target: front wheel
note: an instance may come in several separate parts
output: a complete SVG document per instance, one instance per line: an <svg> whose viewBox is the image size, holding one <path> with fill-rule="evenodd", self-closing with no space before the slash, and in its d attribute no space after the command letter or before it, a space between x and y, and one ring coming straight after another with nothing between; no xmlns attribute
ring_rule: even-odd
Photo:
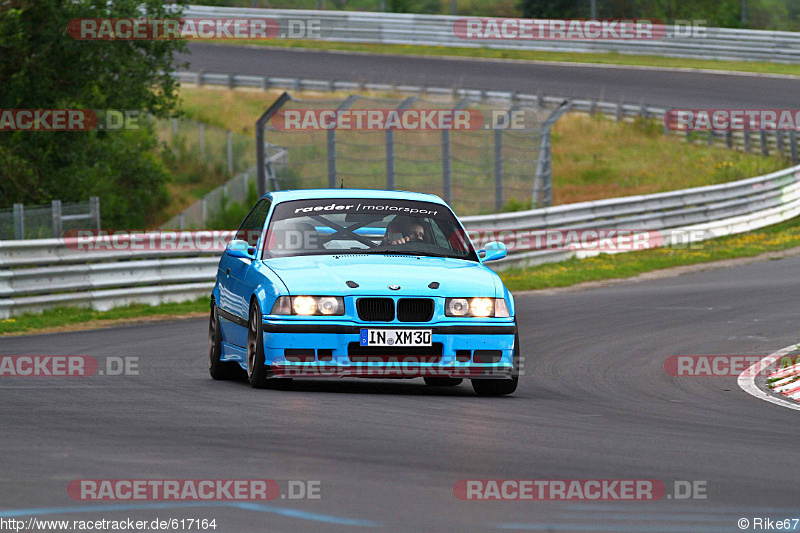
<svg viewBox="0 0 800 533"><path fill-rule="evenodd" d="M271 370L266 366L263 339L262 315L258 303L254 301L251 306L248 324L247 363L247 378L252 387L257 388L265 388L270 386L280 389L289 386L292 382L291 378L275 378Z"/></svg>
<svg viewBox="0 0 800 533"><path fill-rule="evenodd" d="M518 332L515 336L513 358L513 362L512 379L472 379L472 385L476 395L485 397L494 396L500 396L512 394L516 389L518 384L520 353L519 335Z"/></svg>
<svg viewBox="0 0 800 533"><path fill-rule="evenodd" d="M252 387L257 388L262 388L266 387L269 373L265 363L265 357L263 343L263 333L261 313L257 302L253 302L250 309L250 316L248 324L247 365L247 374L248 380Z"/></svg>

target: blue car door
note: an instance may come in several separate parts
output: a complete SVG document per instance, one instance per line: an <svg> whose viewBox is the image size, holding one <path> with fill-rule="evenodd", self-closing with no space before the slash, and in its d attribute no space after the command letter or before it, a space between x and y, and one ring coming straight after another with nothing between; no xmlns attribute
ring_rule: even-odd
<svg viewBox="0 0 800 533"><path fill-rule="evenodd" d="M241 324L245 324L249 317L249 303L253 288L246 285L244 281L253 261L248 259L232 257L226 253L220 264L220 307L224 310L238 318L241 325L229 320L221 320L220 326L227 342L242 347L246 347L247 339L247 328ZM247 241L249 245L258 248L259 242L270 206L270 201L266 199L261 199L247 216L235 235L235 239Z"/></svg>

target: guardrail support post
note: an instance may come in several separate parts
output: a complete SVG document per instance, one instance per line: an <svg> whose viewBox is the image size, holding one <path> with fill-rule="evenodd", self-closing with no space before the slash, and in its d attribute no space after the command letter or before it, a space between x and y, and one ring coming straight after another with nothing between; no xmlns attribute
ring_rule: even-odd
<svg viewBox="0 0 800 533"><path fill-rule="evenodd" d="M615 120L618 124L622 119L624 110L623 106L624 106L623 102L619 102L616 106L615 116Z"/></svg>
<svg viewBox="0 0 800 533"><path fill-rule="evenodd" d="M767 156L769 155L769 150L768 143L767 134L765 130L760 130L760 144L762 155Z"/></svg>
<svg viewBox="0 0 800 533"><path fill-rule="evenodd" d="M751 134L749 130L746 130L743 132L744 136L744 148L745 152L749 153L752 151L751 142Z"/></svg>
<svg viewBox="0 0 800 533"><path fill-rule="evenodd" d="M733 133L731 130L727 130L725 134L726 140L726 144L729 149L733 149Z"/></svg>
<svg viewBox="0 0 800 533"><path fill-rule="evenodd" d="M709 130L708 133L708 137L707 141L709 147L714 145L715 136L715 132L713 130Z"/></svg>
<svg viewBox="0 0 800 533"><path fill-rule="evenodd" d="M794 165L798 164L797 136L796 130L790 130L789 134L790 140L789 139L790 144L790 148L792 163Z"/></svg>
<svg viewBox="0 0 800 533"><path fill-rule="evenodd" d="M24 204L14 203L13 207L14 227L15 239L20 240L24 239L25 232L24 225Z"/></svg>
<svg viewBox="0 0 800 533"><path fill-rule="evenodd" d="M90 198L90 215L96 222L96 229L99 230L101 229L100 204L100 200L99 197L94 196Z"/></svg>
<svg viewBox="0 0 800 533"><path fill-rule="evenodd" d="M781 130L776 130L776 145L778 153L782 156L785 155L784 138L784 132Z"/></svg>
<svg viewBox="0 0 800 533"><path fill-rule="evenodd" d="M54 238L60 238L62 231L62 205L60 200L53 200L51 203L53 232Z"/></svg>

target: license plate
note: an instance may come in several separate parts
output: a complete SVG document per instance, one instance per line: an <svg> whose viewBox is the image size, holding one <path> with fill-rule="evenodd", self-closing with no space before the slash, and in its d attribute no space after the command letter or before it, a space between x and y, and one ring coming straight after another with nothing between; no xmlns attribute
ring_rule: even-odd
<svg viewBox="0 0 800 533"><path fill-rule="evenodd" d="M393 346L397 347L428 346L432 346L432 337L431 330L409 329L360 329L360 346Z"/></svg>

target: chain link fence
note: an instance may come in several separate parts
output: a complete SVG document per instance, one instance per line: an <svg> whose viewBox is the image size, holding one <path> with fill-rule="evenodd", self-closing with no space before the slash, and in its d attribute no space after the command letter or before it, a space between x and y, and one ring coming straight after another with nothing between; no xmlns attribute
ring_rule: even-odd
<svg viewBox="0 0 800 533"><path fill-rule="evenodd" d="M266 183L274 189L295 189L335 187L418 191L440 195L460 213L469 214L489 213L533 204L546 205L547 177L543 174L550 171L548 132L555 119L547 121L554 112L529 101L483 100L467 97L454 100L445 95L441 98L401 97L394 98L363 96L354 94L342 99L306 99L291 97L285 98L264 125L263 136L266 143L285 147L287 156L277 168L266 168ZM394 128L386 126L342 127L327 127L313 122L332 113L354 119L372 113L383 119L394 111L399 116L412 111L416 117L460 110L469 116L469 127ZM533 199L535 189L541 197Z"/></svg>
<svg viewBox="0 0 800 533"><path fill-rule="evenodd" d="M62 237L69 231L85 229L94 226L97 230L101 228L99 197L91 197L87 202L63 203L59 200L55 200L49 205L27 206L20 204L15 204L12 208L0 209L0 240L12 240L58 238Z"/></svg>
<svg viewBox="0 0 800 533"><path fill-rule="evenodd" d="M185 167L188 176L176 179L195 179L193 173L205 172L233 176L224 183L201 197L195 202L162 225L162 229L196 229L205 228L211 219L233 201L244 204L249 202L248 193L251 189L255 189L255 147L251 137L193 120L174 118L169 120L155 121L159 138L170 150L178 166Z"/></svg>

